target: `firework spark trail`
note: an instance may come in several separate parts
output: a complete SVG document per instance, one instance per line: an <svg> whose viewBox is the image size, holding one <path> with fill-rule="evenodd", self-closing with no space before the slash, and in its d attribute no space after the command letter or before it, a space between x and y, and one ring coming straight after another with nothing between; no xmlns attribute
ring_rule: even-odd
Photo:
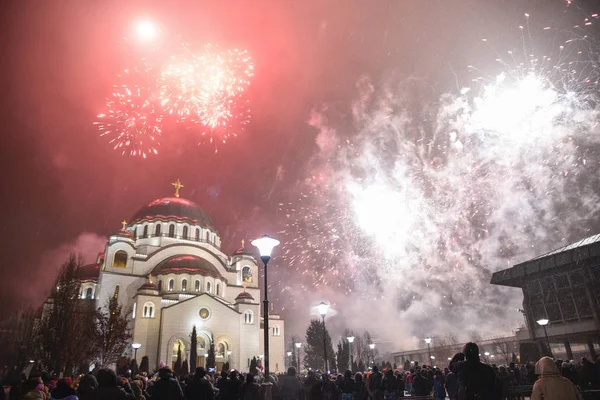
<svg viewBox="0 0 600 400"><path fill-rule="evenodd" d="M527 68L508 69L490 82L440 97L435 108L427 102L418 113L407 93L414 93L417 82L388 83L377 89L367 78L358 82L359 95L352 109L354 134L350 146L342 138L341 129L324 114L311 120L319 130L320 158L312 161L315 171L326 171L324 184L312 178L305 183L307 196L279 208L290 217L282 232L286 262L299 270L312 269L297 287L284 291L303 298L311 286L351 311L345 315L348 324L355 313L372 316L370 323L381 327L382 334L398 341L398 331L424 338L432 332L510 332L519 322L520 296L489 285L491 270L506 268L549 250L551 246L589 234L583 221L600 216L599 180L594 173L599 164L596 98L588 83L597 82L596 67L581 75L567 57L551 66L552 59L541 57ZM355 293L351 298L334 294L336 286L344 286L342 293ZM392 307L375 306L372 300L384 298ZM358 328L365 320L353 318Z"/></svg>
<svg viewBox="0 0 600 400"><path fill-rule="evenodd" d="M149 60L142 59L143 67L127 70L118 77L122 83L114 86L114 90L106 104L106 110L98 115L99 120L97 124L102 136L108 136L115 149L127 155L144 157L158 153L158 137L163 131L163 124L172 121L180 126L189 129L193 126L197 127L203 137L207 132L211 143L216 136L221 143L226 143L227 139L243 131L250 120L249 100L244 98L254 73L252 60L246 51L237 49L229 50L217 50L214 46L206 45L201 53L193 53L185 43L177 43L174 55L165 62L156 54L152 55L152 67L148 67Z"/></svg>
<svg viewBox="0 0 600 400"><path fill-rule="evenodd" d="M238 130L248 123L250 112L247 100L242 99L253 75L253 64L247 52L238 50L218 51L212 45L207 45L201 54L193 54L186 45L182 45L182 53L172 57L169 63L163 66L158 82L160 89L161 105L169 115L175 115L178 122L186 122L203 125L210 131L212 140L212 132L219 131L220 138L224 143L230 135L236 135Z"/></svg>
<svg viewBox="0 0 600 400"><path fill-rule="evenodd" d="M129 83L136 80L132 76L140 77L139 69L125 71L119 78L125 82L119 85L115 85L111 98L107 100L105 112L99 114L96 124L102 136L106 136L115 150L121 151L123 155L137 156L145 158L149 155L158 154L159 138L162 132L162 124L163 116L154 97L152 87L148 88L141 83L137 84ZM143 74L152 74L148 69Z"/></svg>

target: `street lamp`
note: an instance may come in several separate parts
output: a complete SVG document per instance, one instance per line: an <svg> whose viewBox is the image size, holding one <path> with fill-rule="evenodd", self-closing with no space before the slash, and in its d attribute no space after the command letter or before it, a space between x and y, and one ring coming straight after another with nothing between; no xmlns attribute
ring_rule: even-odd
<svg viewBox="0 0 600 400"><path fill-rule="evenodd" d="M484 354L486 358L486 362L489 362L489 357L490 353L486 351L485 353L484 351Z"/></svg>
<svg viewBox="0 0 600 400"><path fill-rule="evenodd" d="M133 375L135 378L135 374L137 373L137 351L142 345L139 343L132 343L131 345L134 350L134 366L135 370L133 371Z"/></svg>
<svg viewBox="0 0 600 400"><path fill-rule="evenodd" d="M553 357L552 350L550 344L549 338L547 332L546 326L548 325L549 321L548 319L541 319L537 321L536 321L539 325L543 327L547 343L549 355L551 357Z"/></svg>
<svg viewBox="0 0 600 400"><path fill-rule="evenodd" d="M286 354L288 358L288 366L291 366L291 361L292 351L287 351Z"/></svg>
<svg viewBox="0 0 600 400"><path fill-rule="evenodd" d="M350 368L349 368L353 373L353 356L352 345L354 341L355 337L353 336L348 336L347 339L349 343L350 361Z"/></svg>
<svg viewBox="0 0 600 400"><path fill-rule="evenodd" d="M301 342L297 342L296 341L295 346L297 350L297 363L298 371L302 370L301 369L300 354L300 349L302 345L302 343Z"/></svg>
<svg viewBox="0 0 600 400"><path fill-rule="evenodd" d="M268 325L269 317L269 312L268 307L269 303L268 298L268 275L267 266L270 259L272 250L275 246L279 245L279 241L267 235L263 235L261 238L253 240L251 244L259 249L261 259L264 265L264 299L263 303L264 307L263 315L264 323L264 374L265 382L269 382L269 323Z"/></svg>
<svg viewBox="0 0 600 400"><path fill-rule="evenodd" d="M428 354L430 359L432 359L430 345L432 341L433 340L429 337L428 337L424 339L426 340L425 341L428 347Z"/></svg>
<svg viewBox="0 0 600 400"><path fill-rule="evenodd" d="M374 364L374 354L375 344L370 342L369 347L371 351L372 364Z"/></svg>
<svg viewBox="0 0 600 400"><path fill-rule="evenodd" d="M324 364L325 368L324 370L327 375L328 371L327 348L326 336L325 317L329 308L328 304L324 302L321 302L317 307L318 311L322 318L323 328L323 336Z"/></svg>

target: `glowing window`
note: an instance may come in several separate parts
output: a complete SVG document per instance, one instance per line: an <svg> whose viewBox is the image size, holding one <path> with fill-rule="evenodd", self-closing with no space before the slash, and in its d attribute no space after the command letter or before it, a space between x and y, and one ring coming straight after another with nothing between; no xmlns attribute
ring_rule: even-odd
<svg viewBox="0 0 600 400"><path fill-rule="evenodd" d="M93 289L92 287L88 287L86 291L85 298L88 299L93 299Z"/></svg>
<svg viewBox="0 0 600 400"><path fill-rule="evenodd" d="M273 333L273 336L280 336L281 334L279 325L274 325L272 329Z"/></svg>
<svg viewBox="0 0 600 400"><path fill-rule="evenodd" d="M187 281L188 280L184 279L182 281L182 291L186 291L187 289Z"/></svg>
<svg viewBox="0 0 600 400"><path fill-rule="evenodd" d="M248 283L252 283L253 278L252 277L252 269L248 266L244 266L242 269L242 281Z"/></svg>
<svg viewBox="0 0 600 400"><path fill-rule="evenodd" d="M195 282L195 291L198 292L200 291L200 282L201 281L197 280Z"/></svg>
<svg viewBox="0 0 600 400"><path fill-rule="evenodd" d="M172 279L171 278L168 282L168 289L169 291L173 291L174 287L174 280Z"/></svg>
<svg viewBox="0 0 600 400"><path fill-rule="evenodd" d="M155 308L154 307L154 303L150 302L145 302L143 308L143 317L146 318L154 318L154 312Z"/></svg>
<svg viewBox="0 0 600 400"><path fill-rule="evenodd" d="M120 268L126 268L127 266L127 261L128 257L126 252L122 250L119 250L114 254L113 267Z"/></svg>
<svg viewBox="0 0 600 400"><path fill-rule="evenodd" d="M246 310L244 313L244 323L247 324L253 324L253 312L250 310Z"/></svg>

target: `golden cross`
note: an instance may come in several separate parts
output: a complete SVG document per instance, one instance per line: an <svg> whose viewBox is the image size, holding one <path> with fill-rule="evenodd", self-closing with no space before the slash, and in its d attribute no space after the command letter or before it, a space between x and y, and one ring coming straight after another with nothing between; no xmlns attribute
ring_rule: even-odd
<svg viewBox="0 0 600 400"><path fill-rule="evenodd" d="M123 226L122 227L123 230L125 230L127 225L127 221L125 220L123 220L122 223Z"/></svg>
<svg viewBox="0 0 600 400"><path fill-rule="evenodd" d="M175 197L180 197L179 194L179 190L185 186L183 185L182 185L179 179L179 178L176 180L177 181L171 184L175 187Z"/></svg>

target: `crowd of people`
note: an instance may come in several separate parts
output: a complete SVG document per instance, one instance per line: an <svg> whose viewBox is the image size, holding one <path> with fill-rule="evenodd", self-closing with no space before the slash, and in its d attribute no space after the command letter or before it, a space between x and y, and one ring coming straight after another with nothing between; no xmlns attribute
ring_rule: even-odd
<svg viewBox="0 0 600 400"><path fill-rule="evenodd" d="M241 375L237 370L222 371L220 375L209 374L204 368L197 368L194 374L176 377L168 367L162 367L154 375L140 374L118 377L111 369L103 369L77 377L57 379L46 374L32 375L25 379L8 377L4 383L9 390L0 392L0 400L172 400L261 400L265 398L263 390L269 390L271 400L393 400L405 396L456 400L511 399L511 387L531 386L531 400L582 400L582 389L595 398L594 390L600 390L600 365L584 359L580 365L570 362L556 361L548 357L543 357L535 364L517 366L513 364L498 367L481 362L477 345L473 343L467 343L462 352L455 355L448 367L443 369L427 366L416 366L408 371L388 369L380 372L376 365L369 372L352 374L349 370L342 374L324 374L311 370L300 377L293 366L288 369L287 374L269 376L270 385L262 385L264 378L258 370Z"/></svg>

